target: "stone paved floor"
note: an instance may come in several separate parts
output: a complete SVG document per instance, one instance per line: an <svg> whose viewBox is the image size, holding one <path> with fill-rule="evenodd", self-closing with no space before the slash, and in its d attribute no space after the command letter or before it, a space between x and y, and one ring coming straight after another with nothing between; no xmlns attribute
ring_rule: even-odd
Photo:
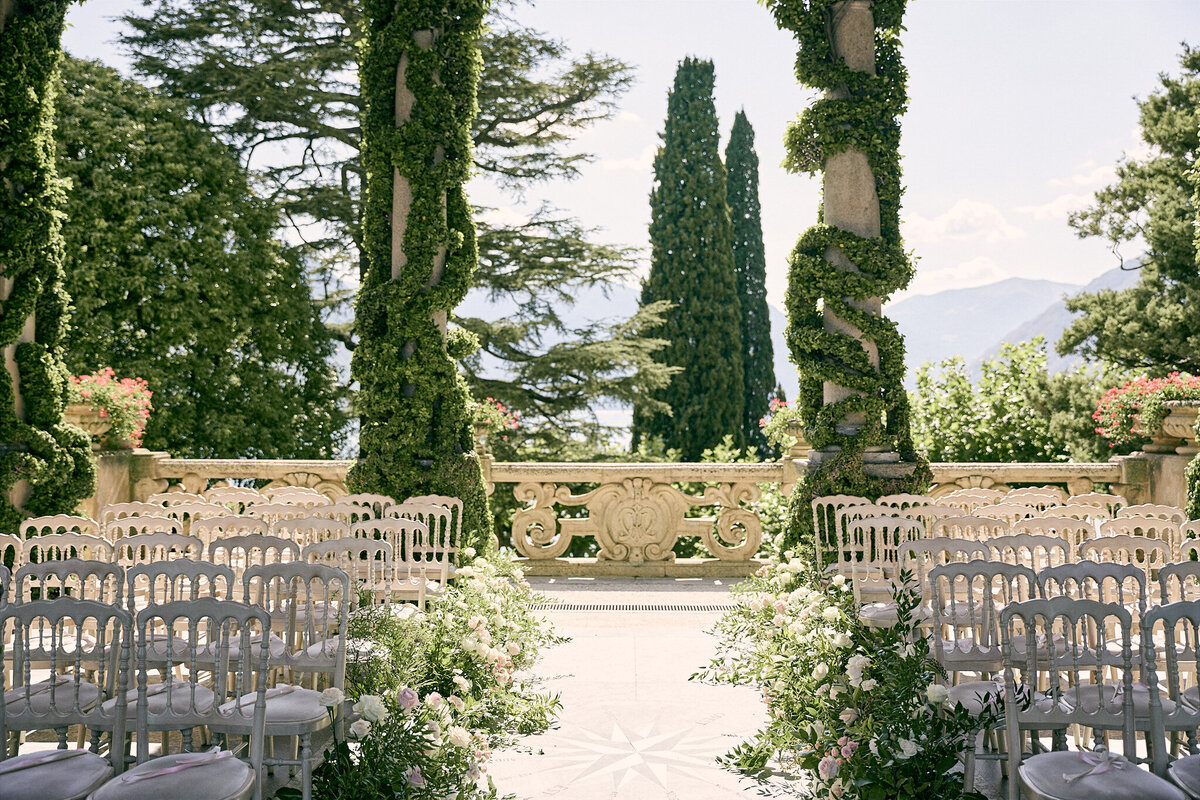
<svg viewBox="0 0 1200 800"><path fill-rule="evenodd" d="M521 740L516 748L495 754L489 769L501 793L536 800L543 798L646 800L713 800L736 797L793 796L783 781L761 783L718 768L714 759L754 732L766 717L757 692L750 688L706 685L688 681L689 675L708 661L714 642L705 632L719 618L719 612L641 611L552 611L543 612L561 634L573 637L570 643L549 650L536 670L547 678L546 687L561 693L563 708L557 725L545 734ZM653 579L541 579L530 579L539 592L565 603L675 604L728 604L728 581Z"/></svg>

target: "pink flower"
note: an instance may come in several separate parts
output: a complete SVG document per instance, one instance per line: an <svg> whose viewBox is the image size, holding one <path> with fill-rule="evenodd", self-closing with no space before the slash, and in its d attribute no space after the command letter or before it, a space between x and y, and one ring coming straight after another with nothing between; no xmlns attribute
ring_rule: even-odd
<svg viewBox="0 0 1200 800"><path fill-rule="evenodd" d="M397 702L402 710L408 710L416 706L419 701L419 697L416 691L408 687L403 687L397 694Z"/></svg>
<svg viewBox="0 0 1200 800"><path fill-rule="evenodd" d="M840 766L835 758L831 756L827 756L822 758L818 765L818 774L824 780L829 780L837 776Z"/></svg>
<svg viewBox="0 0 1200 800"><path fill-rule="evenodd" d="M418 766L415 766L407 772L405 776L407 783L415 788L423 788L426 786L426 782Z"/></svg>

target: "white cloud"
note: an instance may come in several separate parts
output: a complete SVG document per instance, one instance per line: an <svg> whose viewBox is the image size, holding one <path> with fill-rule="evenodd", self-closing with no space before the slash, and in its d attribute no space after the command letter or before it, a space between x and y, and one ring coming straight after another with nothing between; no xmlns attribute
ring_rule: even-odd
<svg viewBox="0 0 1200 800"><path fill-rule="evenodd" d="M510 207L502 207L498 208L493 207L485 208L479 215L479 217L490 224L497 226L513 227L526 224L529 220L527 216Z"/></svg>
<svg viewBox="0 0 1200 800"><path fill-rule="evenodd" d="M618 159L599 159L598 166L602 169L608 171L628 170L637 171L649 171L653 165L653 160L657 149L657 145L647 145L637 157Z"/></svg>
<svg viewBox="0 0 1200 800"><path fill-rule="evenodd" d="M623 110L617 114L616 119L621 122L627 122L638 123L642 121L641 116L633 112Z"/></svg>
<svg viewBox="0 0 1200 800"><path fill-rule="evenodd" d="M962 198L945 212L931 219L910 211L902 222L903 233L906 243L914 245L928 245L950 240L968 241L977 240L992 244L1004 241L1023 239L1026 235L1022 229L1008 222L1000 210L992 204Z"/></svg>
<svg viewBox="0 0 1200 800"><path fill-rule="evenodd" d="M907 290L892 297L892 303L911 295L936 293L943 290L967 288L989 284L1011 277L989 256L977 256L949 267L930 269L919 262L913 282Z"/></svg>
<svg viewBox="0 0 1200 800"><path fill-rule="evenodd" d="M1015 210L1020 213L1031 215L1036 221L1056 220L1065 222L1068 215L1089 205L1093 199L1093 195L1068 193L1061 195L1044 204L1018 206Z"/></svg>
<svg viewBox="0 0 1200 800"><path fill-rule="evenodd" d="M1051 179L1048 183L1052 186L1075 186L1092 188L1105 185L1115 180L1115 168L1111 165L1098 164L1093 160L1088 160L1077 165L1069 178L1059 178Z"/></svg>

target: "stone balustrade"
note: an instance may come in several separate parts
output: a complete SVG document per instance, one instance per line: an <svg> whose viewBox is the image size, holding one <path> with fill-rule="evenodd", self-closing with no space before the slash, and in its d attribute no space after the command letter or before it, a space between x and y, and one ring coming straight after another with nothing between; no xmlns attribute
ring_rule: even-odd
<svg viewBox="0 0 1200 800"><path fill-rule="evenodd" d="M480 454L490 493L509 484L516 499L525 505L514 514L510 542L531 566L561 564L574 537L594 537L599 548L597 564L649 567L674 563L673 545L680 536L698 536L715 559L735 571L752 566L764 532L753 505L766 487L779 486L787 496L806 465L793 452L780 461L754 464L730 463L601 463L495 462L486 453ZM176 459L164 453L136 450L100 453L100 488L86 506L91 514L107 503L141 500L157 492L171 490L199 492L218 482L255 480L259 486L307 486L335 499L345 493L345 478L352 460ZM1176 501L1163 495L1177 490L1175 474L1155 466L1160 459L1186 461L1186 457L1135 454L1100 463L932 463L934 480L929 494L936 499L958 488L976 487L1005 489L1016 485L1055 484L1076 495L1103 485L1132 503Z"/></svg>

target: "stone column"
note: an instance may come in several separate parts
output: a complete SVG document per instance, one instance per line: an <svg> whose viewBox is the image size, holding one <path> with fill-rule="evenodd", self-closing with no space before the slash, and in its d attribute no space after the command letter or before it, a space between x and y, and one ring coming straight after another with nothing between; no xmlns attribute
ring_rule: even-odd
<svg viewBox="0 0 1200 800"><path fill-rule="evenodd" d="M394 168L392 224L392 249L391 278L397 278L408 261L404 248L404 239L408 216L412 201L412 193L408 178ZM396 126L401 127L409 121L417 98L406 84L406 73L409 59L407 53L401 53L396 75ZM443 246L438 249L431 274L425 288L429 289L439 283L444 272L447 249ZM441 32L437 30L422 30L414 32L414 40L421 51L427 51L432 47ZM443 333L446 333L448 313L444 308L433 312L433 318ZM444 148L437 144L434 154L434 162L439 163L444 159ZM411 354L410 347L415 347L414 343L409 343L405 349L406 357ZM442 211L445 216L446 197L442 193Z"/></svg>
<svg viewBox="0 0 1200 800"><path fill-rule="evenodd" d="M875 179L865 152L851 148L826 159L823 172L823 222L865 238L878 238L881 233L880 211ZM870 0L845 0L833 6L832 35L835 53L853 70L875 74L874 20ZM876 344L865 340L861 331L826 308L824 312L824 327L828 331L848 334L860 340L873 366L879 369L879 358ZM824 402L828 405L857 393L827 380L824 384ZM839 432L853 434L864 425L864 415L859 411L847 416L838 426ZM842 269L857 272L857 268L835 247L826 252L827 260ZM881 314L881 298L870 298L864 301L847 301L852 305L877 316ZM830 92L831 97L845 97L843 89Z"/></svg>
<svg viewBox="0 0 1200 800"><path fill-rule="evenodd" d="M15 357L17 347L20 343L33 342L35 337L35 316L31 313L24 324L16 342L2 349L4 367L8 374L12 384L14 412L18 420L25 421L25 408L19 372ZM14 483L8 494L10 501L18 508L22 510L32 489L27 480L21 479ZM6 302L11 294L14 284L13 278L0 278L0 303ZM0 30L2 30L4 18L0 13Z"/></svg>

